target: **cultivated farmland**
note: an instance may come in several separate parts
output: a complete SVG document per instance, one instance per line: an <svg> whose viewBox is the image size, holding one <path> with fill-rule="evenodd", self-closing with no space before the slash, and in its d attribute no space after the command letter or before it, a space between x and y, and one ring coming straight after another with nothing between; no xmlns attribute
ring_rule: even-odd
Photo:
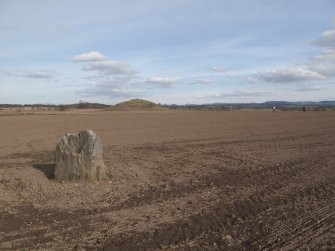
<svg viewBox="0 0 335 251"><path fill-rule="evenodd" d="M48 112L18 115L5 113L0 118L0 249L81 250L263 250L308 248L318 250L335 249L335 111L311 112L290 111L273 113L269 110L216 111L121 111L89 110L85 112ZM65 133L76 132L89 128L94 130L103 141L105 162L108 169L108 179L98 183L60 183L53 179L53 161L54 147Z"/></svg>

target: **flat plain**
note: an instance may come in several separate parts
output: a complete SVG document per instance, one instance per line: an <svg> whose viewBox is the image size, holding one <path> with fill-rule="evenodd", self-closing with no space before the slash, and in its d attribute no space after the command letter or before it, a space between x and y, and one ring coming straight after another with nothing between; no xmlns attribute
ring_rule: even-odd
<svg viewBox="0 0 335 251"><path fill-rule="evenodd" d="M0 114L0 250L7 250L293 250L298 249L335 250L335 111L309 112L273 112L268 110L211 111L103 111L38 113L18 115L12 114ZM53 155L55 146L65 133L76 132L89 128L94 130L103 141L105 162L108 168L109 176L107 180L99 183L60 183L53 180Z"/></svg>

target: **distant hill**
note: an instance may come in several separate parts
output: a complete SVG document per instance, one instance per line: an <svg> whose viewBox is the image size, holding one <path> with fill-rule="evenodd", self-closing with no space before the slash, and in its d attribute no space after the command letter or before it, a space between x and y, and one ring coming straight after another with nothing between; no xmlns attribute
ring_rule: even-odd
<svg viewBox="0 0 335 251"><path fill-rule="evenodd" d="M141 99L131 99L131 100L120 103L117 104L111 107L112 110L123 110L121 111L128 110L163 110L167 108L164 108L159 105L149 101Z"/></svg>

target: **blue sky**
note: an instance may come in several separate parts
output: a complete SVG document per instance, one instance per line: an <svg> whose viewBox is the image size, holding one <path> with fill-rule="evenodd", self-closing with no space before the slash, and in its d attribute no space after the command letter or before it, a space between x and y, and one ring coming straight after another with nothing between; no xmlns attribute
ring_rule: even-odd
<svg viewBox="0 0 335 251"><path fill-rule="evenodd" d="M80 100L110 104L134 98L144 98L155 102L173 104L227 102L262 102L270 100L304 101L335 100L335 0L283 0L279 1L257 0L188 0L170 1L148 0L139 1L89 0L56 1L34 0L0 0L0 103L53 103L57 104L74 103Z"/></svg>

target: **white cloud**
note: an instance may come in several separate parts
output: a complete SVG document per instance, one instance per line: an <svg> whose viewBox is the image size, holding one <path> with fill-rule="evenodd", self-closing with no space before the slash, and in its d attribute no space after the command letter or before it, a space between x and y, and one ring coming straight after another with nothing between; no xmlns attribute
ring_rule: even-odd
<svg viewBox="0 0 335 251"><path fill-rule="evenodd" d="M328 77L335 76L335 49L327 49L316 55L314 59L308 64L308 68L313 71L315 71L323 75Z"/></svg>
<svg viewBox="0 0 335 251"><path fill-rule="evenodd" d="M111 60L106 56L98 52L91 52L87 53L84 53L79 55L75 55L72 59L72 61L79 62L83 62L87 63L83 66L83 71L94 71L98 72L99 76L105 75L109 76L122 75L126 76L135 75L135 72L131 70L128 64L123 62Z"/></svg>
<svg viewBox="0 0 335 251"><path fill-rule="evenodd" d="M51 73L47 71L33 71L22 75L22 77L24 77L36 79L53 79L55 78L55 74Z"/></svg>
<svg viewBox="0 0 335 251"><path fill-rule="evenodd" d="M335 49L328 49L315 56L316 61L317 60L324 61L335 61Z"/></svg>
<svg viewBox="0 0 335 251"><path fill-rule="evenodd" d="M152 77L146 82L148 83L156 85L162 87L171 87L176 84L176 79L172 78L160 77Z"/></svg>
<svg viewBox="0 0 335 251"><path fill-rule="evenodd" d="M17 70L15 72L13 71L1 70L0 68L0 74L2 75L22 78L20 77L27 78L35 79L46 80L57 81L57 77L58 79L60 76L60 74L57 74L52 71L44 70L31 70L27 71Z"/></svg>
<svg viewBox="0 0 335 251"><path fill-rule="evenodd" d="M220 93L214 93L212 94L199 94L194 96L194 98L199 99L207 99L220 98L222 94Z"/></svg>
<svg viewBox="0 0 335 251"><path fill-rule="evenodd" d="M309 66L309 70L310 69L323 75L324 76L330 77L335 76L335 66L334 62L314 62Z"/></svg>
<svg viewBox="0 0 335 251"><path fill-rule="evenodd" d="M256 80L262 80L266 82L275 83L289 83L296 82L313 81L325 79L325 76L324 76L317 72L309 70L299 67L292 67L294 68L290 68L278 69L267 72L257 74L251 77L255 79Z"/></svg>
<svg viewBox="0 0 335 251"><path fill-rule="evenodd" d="M228 93L219 93L199 95L194 96L195 98L200 99L212 99L228 97L251 97L262 96L266 95L271 94L270 92L258 91L251 91L238 90Z"/></svg>
<svg viewBox="0 0 335 251"><path fill-rule="evenodd" d="M126 63L109 59L108 57L98 52L88 52L90 53L85 53L72 57L72 61L77 62L84 62L82 69L85 71L89 71L95 74L92 76L84 76L83 79L94 84L88 87L80 93L85 97L106 97L110 99L118 98L133 97L139 92L134 90L139 87L137 82L139 78L136 72L130 69L130 66Z"/></svg>
<svg viewBox="0 0 335 251"><path fill-rule="evenodd" d="M124 85L128 83L134 83L135 78L134 78L131 76L112 76L114 77L110 77L103 79L101 79L100 83L111 84L124 84Z"/></svg>
<svg viewBox="0 0 335 251"><path fill-rule="evenodd" d="M137 97L142 95L139 94L143 94L143 81L141 82L141 78L137 78L130 76L110 76L100 79L96 84L90 84L82 91L79 93L85 97L105 97L113 100L116 98L132 98Z"/></svg>
<svg viewBox="0 0 335 251"><path fill-rule="evenodd" d="M88 81L95 81L100 80L104 77L97 75L93 75L91 76L85 76L81 78Z"/></svg>
<svg viewBox="0 0 335 251"><path fill-rule="evenodd" d="M253 76L248 76L250 77L246 77L245 80L250 83L257 83L259 81L257 77Z"/></svg>
<svg viewBox="0 0 335 251"><path fill-rule="evenodd" d="M218 66L215 66L211 68L212 71L220 73L224 73L228 71L226 68Z"/></svg>
<svg viewBox="0 0 335 251"><path fill-rule="evenodd" d="M294 90L301 92L316 91L325 90L325 87L323 87L319 85L314 86L312 85L313 86L307 85L303 86L300 86L300 87Z"/></svg>
<svg viewBox="0 0 335 251"><path fill-rule="evenodd" d="M104 61L90 62L83 67L83 70L88 71L97 71L103 74L108 75L129 75L134 74L134 72L130 70L129 65L125 63L117 61L108 60Z"/></svg>
<svg viewBox="0 0 335 251"><path fill-rule="evenodd" d="M312 71L314 71L322 75L327 77L331 77L335 76L335 30L329 30L322 33L320 38L319 39L314 41L314 45L315 44L322 47L326 47L309 62L306 63L307 68Z"/></svg>
<svg viewBox="0 0 335 251"><path fill-rule="evenodd" d="M98 86L100 85L89 88L88 88L82 91L81 94L85 97L106 97L110 99L117 98L130 98L135 97L139 94L138 93L132 92L127 89L113 88L107 88L104 86Z"/></svg>
<svg viewBox="0 0 335 251"><path fill-rule="evenodd" d="M195 79L190 82L189 83L189 84L196 85L206 85L213 84L214 82L214 80L213 79L205 78L198 78L200 79Z"/></svg>
<svg viewBox="0 0 335 251"><path fill-rule="evenodd" d="M231 93L223 93L222 96L261 96L271 94L270 92L260 91L250 91L238 90Z"/></svg>
<svg viewBox="0 0 335 251"><path fill-rule="evenodd" d="M0 73L1 75L5 75L9 76L12 75L11 72L4 70L0 69Z"/></svg>
<svg viewBox="0 0 335 251"><path fill-rule="evenodd" d="M278 84L283 83L301 83L303 84L307 82L322 80L335 76L335 30L329 30L322 33L319 39L315 40L313 43L323 48L320 52L311 59L305 62L299 66L277 69L271 71L265 72L261 72L257 74L253 75L247 77L246 80L251 83L255 83L261 81ZM319 90L319 86L313 86L313 88L310 86L298 88L297 90L302 91L315 90Z"/></svg>
<svg viewBox="0 0 335 251"><path fill-rule="evenodd" d="M325 47L330 47L335 48L335 30L329 30L322 33L320 38L314 41L314 43L320 46Z"/></svg>
<svg viewBox="0 0 335 251"><path fill-rule="evenodd" d="M109 59L104 55L99 52L94 51L92 52L85 53L77 55L76 55L72 57L72 61L81 62L89 62L104 61Z"/></svg>

